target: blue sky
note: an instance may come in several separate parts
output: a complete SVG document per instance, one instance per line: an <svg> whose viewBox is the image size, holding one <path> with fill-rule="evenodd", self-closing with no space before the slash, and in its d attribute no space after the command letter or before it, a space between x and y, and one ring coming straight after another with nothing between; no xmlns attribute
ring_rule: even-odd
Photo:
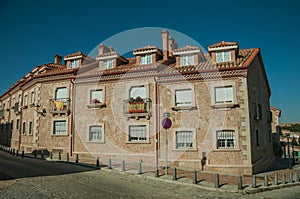
<svg viewBox="0 0 300 199"><path fill-rule="evenodd" d="M0 44L1 70L0 77L1 81L0 88L0 94L37 65L52 62L55 54L65 55L80 51L88 53L98 44L110 37L121 32L131 29L143 27L161 27L175 30L185 34L197 41L205 48L209 45L223 40L239 42L240 48L248 48L257 47L261 48L264 62L272 92L271 105L282 109L281 123L300 122L300 110L299 101L300 97L299 80L300 65L299 61L300 31L300 16L299 12L300 4L298 0L278 1L268 1L254 0L250 1L234 0L194 1L186 0L181 2L177 1L87 1L76 0L70 1L44 0L46 1L28 0L24 1L20 0L11 1L3 0L0 4Z"/></svg>

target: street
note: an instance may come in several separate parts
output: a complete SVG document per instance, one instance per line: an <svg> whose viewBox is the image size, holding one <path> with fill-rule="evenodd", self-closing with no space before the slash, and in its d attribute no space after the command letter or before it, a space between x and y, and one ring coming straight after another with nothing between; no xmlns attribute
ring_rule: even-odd
<svg viewBox="0 0 300 199"><path fill-rule="evenodd" d="M260 194L245 195L234 193L224 193L205 190L195 187L164 182L130 173L122 173L116 170L112 170L104 169L100 170L69 164L57 162L51 162L37 159L16 157L0 151L0 194L0 198L298 198L300 191L300 186L259 193ZM1 189L5 184L9 184L5 189Z"/></svg>

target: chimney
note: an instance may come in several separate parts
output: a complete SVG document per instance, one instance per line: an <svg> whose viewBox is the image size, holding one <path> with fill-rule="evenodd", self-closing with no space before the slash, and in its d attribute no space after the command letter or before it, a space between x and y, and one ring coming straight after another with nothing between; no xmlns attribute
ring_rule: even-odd
<svg viewBox="0 0 300 199"><path fill-rule="evenodd" d="M166 30L164 30L160 33L162 34L162 38L163 54L163 60L168 60L169 54L168 56L169 48L169 32Z"/></svg>
<svg viewBox="0 0 300 199"><path fill-rule="evenodd" d="M170 58L171 57L173 56L173 51L177 49L178 49L178 45L175 40L171 37L169 37L169 54L168 52Z"/></svg>
<svg viewBox="0 0 300 199"><path fill-rule="evenodd" d="M111 47L108 47L103 44L100 44L98 49L99 51L98 50L98 55L102 55L109 52L113 52L115 50Z"/></svg>
<svg viewBox="0 0 300 199"><path fill-rule="evenodd" d="M62 56L60 55L55 55L54 59L54 63L57 64L63 65L62 64Z"/></svg>

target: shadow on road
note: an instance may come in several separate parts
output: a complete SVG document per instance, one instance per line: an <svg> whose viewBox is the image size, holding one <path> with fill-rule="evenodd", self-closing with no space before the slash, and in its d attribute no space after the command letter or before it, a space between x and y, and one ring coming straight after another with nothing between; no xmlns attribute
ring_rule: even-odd
<svg viewBox="0 0 300 199"><path fill-rule="evenodd" d="M18 156L18 157L12 155L6 152L0 151L0 181L5 180L23 178L31 177L46 176L53 176L67 174L83 172L92 171L98 168L86 167L74 164L70 164L63 162L47 161L42 159L38 159Z"/></svg>

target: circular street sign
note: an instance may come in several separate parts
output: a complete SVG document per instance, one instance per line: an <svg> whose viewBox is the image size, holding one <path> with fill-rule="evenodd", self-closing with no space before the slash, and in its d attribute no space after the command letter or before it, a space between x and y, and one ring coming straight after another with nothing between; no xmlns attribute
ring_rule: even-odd
<svg viewBox="0 0 300 199"><path fill-rule="evenodd" d="M164 129L169 129L171 127L172 123L172 121L168 118L164 118L162 121L162 125Z"/></svg>

